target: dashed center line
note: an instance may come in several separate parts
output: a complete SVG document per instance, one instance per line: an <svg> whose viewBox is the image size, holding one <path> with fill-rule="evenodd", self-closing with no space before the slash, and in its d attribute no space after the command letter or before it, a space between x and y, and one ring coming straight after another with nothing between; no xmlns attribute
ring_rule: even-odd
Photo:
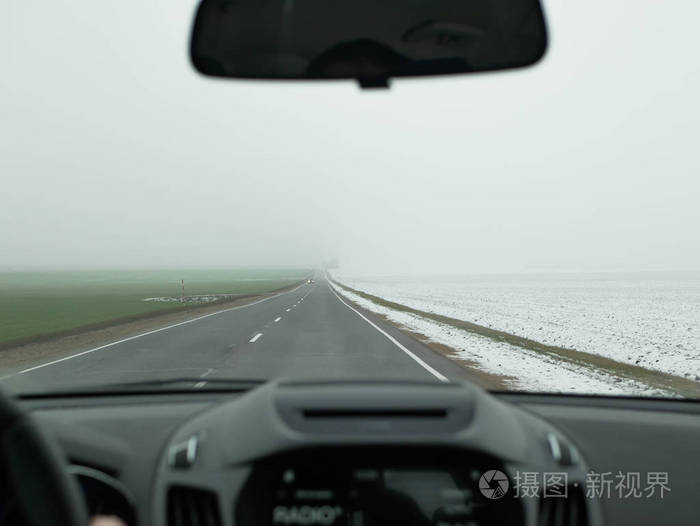
<svg viewBox="0 0 700 526"><path fill-rule="evenodd" d="M216 371L214 370L216 369L210 368L199 376L201 377L199 378L204 378ZM201 381L194 384L194 388L197 389L201 388L207 384L207 382L205 381Z"/></svg>
<svg viewBox="0 0 700 526"><path fill-rule="evenodd" d="M287 308L286 311L286 312L290 312L291 308Z"/></svg>
<svg viewBox="0 0 700 526"><path fill-rule="evenodd" d="M262 335L262 333L258 332L260 333L255 334L249 341L251 343L253 343L257 341Z"/></svg>
<svg viewBox="0 0 700 526"><path fill-rule="evenodd" d="M280 321L281 319L281 317L277 317L274 321L276 323Z"/></svg>
<svg viewBox="0 0 700 526"><path fill-rule="evenodd" d="M0 381L13 376L27 373L50 366L75 358L86 355L105 349L111 348L120 344L177 327L192 323L224 313L248 308L261 303L269 301L284 295L292 293L304 285L300 285L292 290L275 294L247 304L233 307L210 313L160 328L151 330L115 341L96 347L54 360L47 362L5 375L0 377Z"/></svg>

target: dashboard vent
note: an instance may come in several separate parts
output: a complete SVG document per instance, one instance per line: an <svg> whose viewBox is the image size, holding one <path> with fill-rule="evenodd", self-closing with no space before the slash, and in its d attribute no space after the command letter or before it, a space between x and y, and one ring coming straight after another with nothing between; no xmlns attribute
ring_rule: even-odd
<svg viewBox="0 0 700 526"><path fill-rule="evenodd" d="M167 498L167 522L169 526L221 526L222 522L217 497L215 493L210 491L186 487L175 486L170 488Z"/></svg>
<svg viewBox="0 0 700 526"><path fill-rule="evenodd" d="M580 486L568 486L567 498L561 497L550 497L540 499L538 522L538 526L586 526L587 520L586 499Z"/></svg>
<svg viewBox="0 0 700 526"><path fill-rule="evenodd" d="M445 418L447 415L447 409L385 409L374 408L370 409L307 409L303 411L304 417L308 419L321 418Z"/></svg>
<svg viewBox="0 0 700 526"><path fill-rule="evenodd" d="M546 436L552 457L558 464L565 466L569 466L577 464L579 460L578 454L575 448L571 444L559 438L554 433L550 433Z"/></svg>

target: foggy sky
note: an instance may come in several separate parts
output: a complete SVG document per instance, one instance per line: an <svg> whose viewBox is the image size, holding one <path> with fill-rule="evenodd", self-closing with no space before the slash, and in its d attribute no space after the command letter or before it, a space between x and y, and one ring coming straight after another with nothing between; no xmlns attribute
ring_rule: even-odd
<svg viewBox="0 0 700 526"><path fill-rule="evenodd" d="M207 80L189 66L187 47L193 2L188 0L101 2L54 0L40 4L10 0L0 5L0 181L0 267L159 267L316 266L329 257L338 257L344 271L375 274L633 270L700 270L700 124L699 1L550 1L545 5L552 37L548 54L540 66L519 72L395 82L389 91L362 92L352 82L295 84Z"/></svg>

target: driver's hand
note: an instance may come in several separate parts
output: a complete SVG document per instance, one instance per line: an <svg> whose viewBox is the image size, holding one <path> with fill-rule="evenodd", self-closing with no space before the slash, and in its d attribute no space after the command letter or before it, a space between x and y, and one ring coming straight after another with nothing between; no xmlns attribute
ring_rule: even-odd
<svg viewBox="0 0 700 526"><path fill-rule="evenodd" d="M90 521L88 526L127 526L120 518L116 516L111 516L97 515L92 517Z"/></svg>

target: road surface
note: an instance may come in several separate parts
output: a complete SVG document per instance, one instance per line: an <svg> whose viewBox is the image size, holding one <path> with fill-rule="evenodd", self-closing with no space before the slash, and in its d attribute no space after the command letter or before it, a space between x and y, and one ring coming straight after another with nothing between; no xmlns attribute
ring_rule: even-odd
<svg viewBox="0 0 700 526"><path fill-rule="evenodd" d="M317 379L414 379L439 381L470 378L468 371L368 312L356 309L334 291L325 279L319 277L314 284L304 284L294 290L251 304L221 311L93 349L77 349L74 354L19 370L3 372L2 385L12 391L29 392L182 377L197 378L196 388L204 388L209 380L219 378L254 379L288 378Z"/></svg>

